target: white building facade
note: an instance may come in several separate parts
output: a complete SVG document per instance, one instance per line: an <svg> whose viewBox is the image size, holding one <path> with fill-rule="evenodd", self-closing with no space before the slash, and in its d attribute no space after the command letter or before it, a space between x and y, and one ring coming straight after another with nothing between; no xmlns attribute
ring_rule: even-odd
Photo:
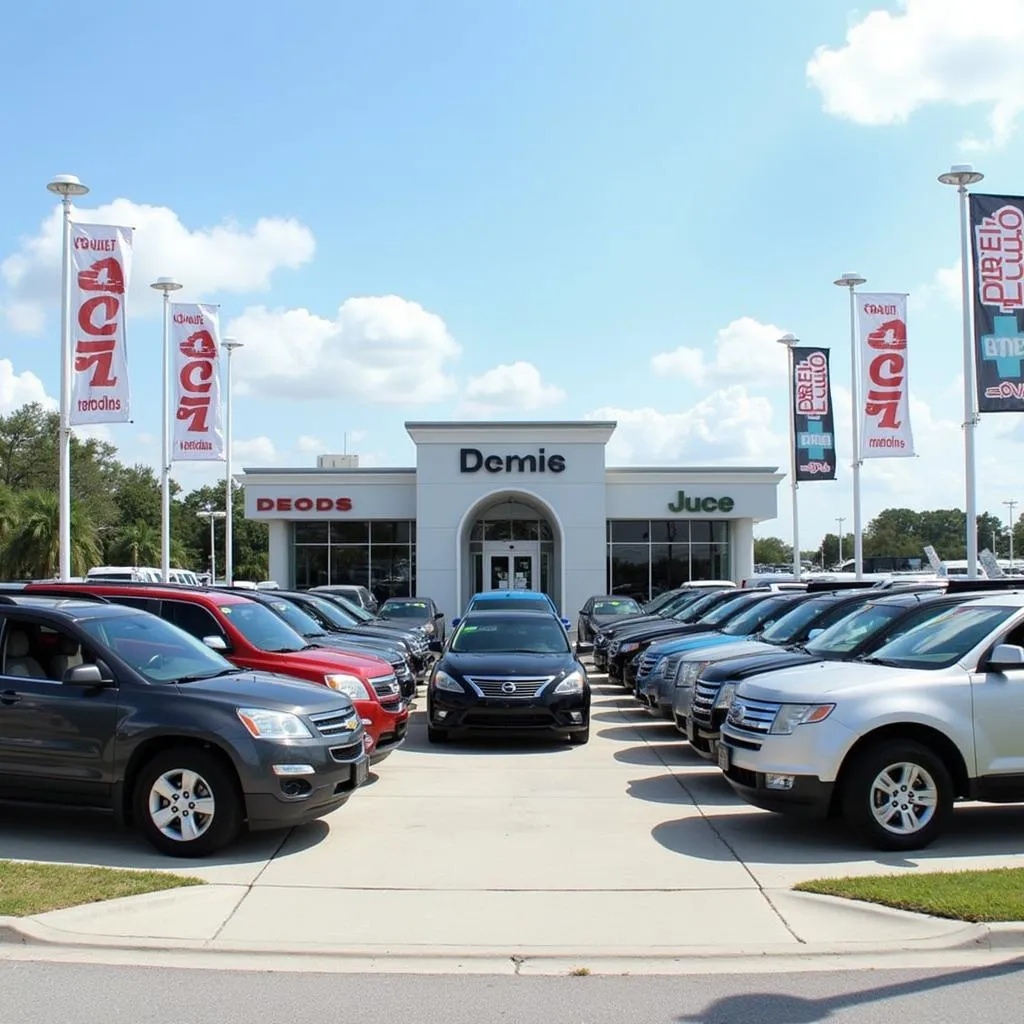
<svg viewBox="0 0 1024 1024"><path fill-rule="evenodd" d="M608 468L604 452L617 424L603 421L556 421L548 422L412 422L405 425L417 449L415 468L358 468L353 457L323 457L318 468L246 469L238 479L244 485L246 517L269 522L269 575L283 586L304 588L333 582L366 585L380 598L418 594L433 598L450 616L460 614L472 592L495 589L544 590L569 618L594 594L619 593L643 600L690 579L740 579L753 574L753 525L776 517L778 483L783 477L773 468Z"/></svg>

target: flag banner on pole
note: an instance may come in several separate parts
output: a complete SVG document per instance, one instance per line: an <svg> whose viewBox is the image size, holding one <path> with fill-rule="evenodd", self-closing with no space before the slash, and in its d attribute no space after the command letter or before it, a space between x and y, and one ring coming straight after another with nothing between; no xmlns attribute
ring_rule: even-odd
<svg viewBox="0 0 1024 1024"><path fill-rule="evenodd" d="M836 464L834 438L834 423L830 382L829 350L822 348L796 347L792 349L794 382L793 394L795 422L796 460L796 478L799 482L836 479Z"/></svg>
<svg viewBox="0 0 1024 1024"><path fill-rule="evenodd" d="M909 410L907 344L907 294L856 293L862 374L861 441L861 458L913 457L914 449Z"/></svg>
<svg viewBox="0 0 1024 1024"><path fill-rule="evenodd" d="M1024 197L974 194L969 196L974 278L974 334L978 408L980 412L1024 412L1024 332L1021 328L1020 312L1024 307Z"/></svg>
<svg viewBox="0 0 1024 1024"><path fill-rule="evenodd" d="M172 397L172 461L224 461L225 454L220 381L220 345L219 306L206 304L171 303Z"/></svg>
<svg viewBox="0 0 1024 1024"><path fill-rule="evenodd" d="M131 228L88 224L73 224L71 231L72 310L74 338L71 373L71 399L68 422L72 425L128 422L130 418L130 391L127 367L125 300L130 275L133 233Z"/></svg>

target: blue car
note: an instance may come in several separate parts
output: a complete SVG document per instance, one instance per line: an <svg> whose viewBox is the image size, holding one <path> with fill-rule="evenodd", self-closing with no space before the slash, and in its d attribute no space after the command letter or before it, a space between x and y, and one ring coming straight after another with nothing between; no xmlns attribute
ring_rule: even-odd
<svg viewBox="0 0 1024 1024"><path fill-rule="evenodd" d="M559 610L550 596L542 592L525 590L496 590L476 593L469 598L463 617L473 611L540 611L549 613L559 621L568 634L572 622L559 616ZM457 626L461 620L457 618L452 621L453 628Z"/></svg>

